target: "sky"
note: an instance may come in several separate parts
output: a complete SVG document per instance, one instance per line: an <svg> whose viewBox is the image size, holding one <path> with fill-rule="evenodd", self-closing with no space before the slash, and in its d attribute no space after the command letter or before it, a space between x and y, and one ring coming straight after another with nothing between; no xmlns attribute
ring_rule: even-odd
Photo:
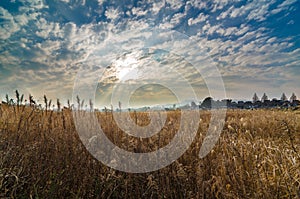
<svg viewBox="0 0 300 199"><path fill-rule="evenodd" d="M0 0L0 96L3 100L6 93L13 97L16 89L25 94L31 94L42 103L42 98L44 94L53 99L59 98L64 102L79 93L85 95L79 90L94 91L96 104L100 106L112 103L112 96L115 96L114 103L120 100L130 101L131 104L146 105L164 103L173 103L187 99L196 99L200 101L210 95L216 99L224 98L250 100L255 92L261 97L265 93L271 98L280 98L283 91L289 98L293 92L300 96L300 0L255 0L249 1L227 0L193 1L171 0L116 1L96 0ZM80 84L90 86L91 90L75 86ZM87 97L94 95L88 93Z"/></svg>

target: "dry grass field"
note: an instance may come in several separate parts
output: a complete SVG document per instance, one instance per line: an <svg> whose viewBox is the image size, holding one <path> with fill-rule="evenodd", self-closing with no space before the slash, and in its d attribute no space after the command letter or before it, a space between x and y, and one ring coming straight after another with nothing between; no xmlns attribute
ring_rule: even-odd
<svg viewBox="0 0 300 199"><path fill-rule="evenodd" d="M170 165L160 170L148 173L134 174L117 171L106 166L92 157L81 142L75 128L71 111L67 108L60 111L42 110L27 106L10 106L2 104L0 108L0 198L300 198L300 112L289 110L228 110L225 125L220 138L214 149L205 158L201 159L197 156L209 124L211 114L207 111L201 111L201 121L196 138L186 153ZM106 135L117 145L129 151L142 152L152 151L168 143L176 131L180 111L168 111L167 116L167 121L160 134L149 138L140 140L128 136L117 127L113 120L110 112L95 112ZM149 121L147 113L131 113L138 125L146 125Z"/></svg>

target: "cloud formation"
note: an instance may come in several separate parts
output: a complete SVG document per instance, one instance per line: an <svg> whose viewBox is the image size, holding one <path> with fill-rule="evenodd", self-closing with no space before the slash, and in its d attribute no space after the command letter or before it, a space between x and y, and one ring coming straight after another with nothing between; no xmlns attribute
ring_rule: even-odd
<svg viewBox="0 0 300 199"><path fill-rule="evenodd" d="M299 40L300 36L299 11L299 2L295 0L276 1L278 0L245 2L220 0L208 1L187 1L175 0L153 1L132 1L124 2L99 0L95 1L64 1L55 2L41 1L5 1L0 4L0 89L1 97L15 89L21 89L38 96L49 94L51 98L70 98L77 71L84 67L99 69L94 66L87 66L85 61L98 49L105 49L106 42L115 39L122 44L121 49L141 48L148 45L149 28L158 28L163 29L166 36L174 31L178 31L187 36L179 41L172 41L176 45L181 45L180 53L188 55L198 55L189 48L189 42L193 41L210 56L211 60L217 65L224 79L229 98L250 98L255 90L264 90L270 92L270 96L280 96L281 92L291 92L300 93L299 73L300 61ZM190 74L192 84L196 84L202 92L205 86L199 76ZM132 34L117 38L113 37L128 30ZM158 77L168 79L167 75L160 73ZM144 69L152 65L143 61ZM171 70L173 65L167 64L166 69ZM121 57L117 52L110 57ZM164 48L163 42L156 47ZM111 51L108 45L105 54ZM176 64L183 64L177 60Z"/></svg>

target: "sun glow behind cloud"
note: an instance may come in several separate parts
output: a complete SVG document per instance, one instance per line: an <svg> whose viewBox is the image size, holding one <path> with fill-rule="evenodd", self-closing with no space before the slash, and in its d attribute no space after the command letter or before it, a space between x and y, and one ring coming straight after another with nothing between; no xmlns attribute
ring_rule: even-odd
<svg viewBox="0 0 300 199"><path fill-rule="evenodd" d="M116 60L113 64L116 68L116 76L119 80L124 81L128 80L129 79L136 79L137 77L137 72L138 60L133 54L124 57L124 58Z"/></svg>
<svg viewBox="0 0 300 199"><path fill-rule="evenodd" d="M134 97L130 98L131 106L143 105L153 105L174 103L178 103L176 96L174 99L174 93L169 89L167 85L171 86L174 92L180 92L179 95L184 95L186 99L191 99L192 93L187 93L186 84L184 81L191 83L195 82L195 89L206 87L196 82L202 78L197 72L195 77L192 71L188 69L193 66L182 58L161 50L147 49L143 49L142 51L128 52L119 57L108 66L103 73L99 81L97 100L96 104L100 107L112 105L112 94L115 88L120 86L124 88L119 91L126 93L130 92ZM204 98L209 92L196 92ZM130 90L130 88L134 88L134 90Z"/></svg>

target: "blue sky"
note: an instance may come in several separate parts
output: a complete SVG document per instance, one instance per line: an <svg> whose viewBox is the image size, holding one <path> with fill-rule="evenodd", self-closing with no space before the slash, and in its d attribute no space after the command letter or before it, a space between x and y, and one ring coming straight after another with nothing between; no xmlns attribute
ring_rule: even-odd
<svg viewBox="0 0 300 199"><path fill-rule="evenodd" d="M294 92L300 96L300 1L294 0L255 0L251 1L223 0L201 1L161 0L130 1L82 0L34 0L30 1L20 0L0 0L0 95L2 99L6 93L13 95L14 90L18 89L24 93L31 93L39 100L45 94L54 99L59 98L63 100L72 97L73 87L77 73L88 64L85 60L90 59L90 55L101 50L106 50L106 55L110 52L109 48L105 49L103 44L112 37L122 41L123 48L137 44L130 39L137 36L144 37L150 28L157 28L163 30L165 34L174 31L187 36L187 40L192 38L199 46L205 50L220 72L224 82L227 97L235 99L251 99L255 91L260 97L265 91L270 98L279 98L284 91L288 97ZM189 81L195 84L197 94L200 99L206 96L205 86L198 75L190 75ZM170 90L154 87L153 95L160 95L167 100ZM112 92L108 87L109 83L100 81L98 90L100 94ZM174 68L174 63L165 64L165 70L157 74L161 79L166 77L160 74ZM115 60L111 60L113 66L120 65L117 73L125 73L130 69L122 70L122 64ZM152 65L146 63L147 59L137 57L136 61L145 68ZM149 86L144 92L142 87L135 95L148 96ZM138 49L147 42L142 39L138 39ZM119 35L126 31L130 33L119 38L114 35ZM189 46L182 45L182 50L188 50ZM214 97L219 98L223 97L216 92ZM135 61L131 58L121 63L126 64L129 60ZM187 67L185 72L189 73L191 69ZM160 102L156 96L156 103ZM133 32L138 29L138 34ZM197 55L197 52L189 52Z"/></svg>

